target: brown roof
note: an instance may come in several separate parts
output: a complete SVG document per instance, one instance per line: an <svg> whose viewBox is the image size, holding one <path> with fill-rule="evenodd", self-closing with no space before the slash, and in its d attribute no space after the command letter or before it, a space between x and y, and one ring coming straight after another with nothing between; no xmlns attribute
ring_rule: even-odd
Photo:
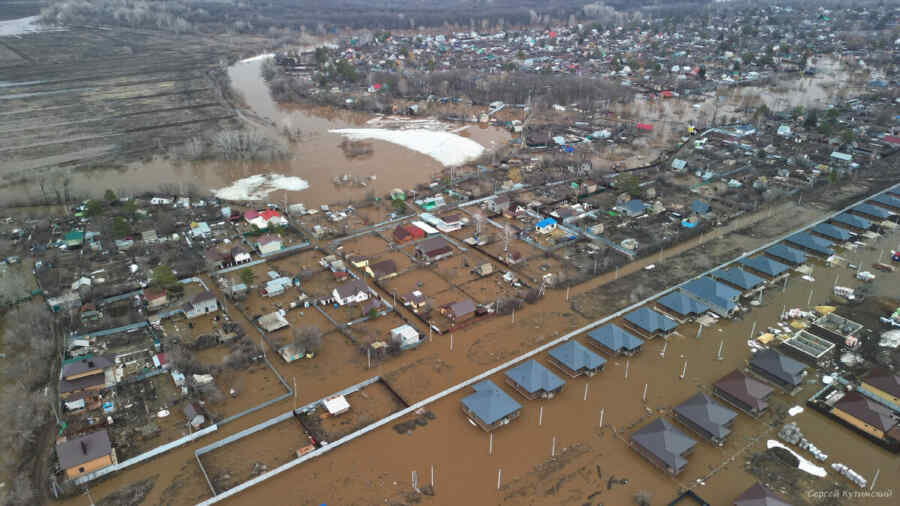
<svg viewBox="0 0 900 506"><path fill-rule="evenodd" d="M391 259L387 259L374 264L370 266L371 269L375 278L381 278L381 277L393 274L397 272L397 267L395 261Z"/></svg>
<svg viewBox="0 0 900 506"><path fill-rule="evenodd" d="M97 357L85 358L77 361L66 363L62 369L62 377L65 378L91 371L101 371L108 367L112 367L113 361L106 357L102 356L95 356Z"/></svg>
<svg viewBox="0 0 900 506"><path fill-rule="evenodd" d="M751 406L756 409L761 409L767 406L766 399L775 389L753 378L746 375L739 370L735 370L722 378L715 383L714 387L743 402Z"/></svg>
<svg viewBox="0 0 900 506"><path fill-rule="evenodd" d="M834 409L838 409L882 431L886 432L894 428L897 424L893 417L890 409L864 396L856 391L849 392L834 405Z"/></svg>
<svg viewBox="0 0 900 506"><path fill-rule="evenodd" d="M733 506L792 506L787 502L774 493L757 483L744 491L739 497L734 500Z"/></svg>
<svg viewBox="0 0 900 506"><path fill-rule="evenodd" d="M445 238L438 236L436 236L425 240L418 244L415 248L427 256L432 257L443 254L452 250L452 246Z"/></svg>
<svg viewBox="0 0 900 506"><path fill-rule="evenodd" d="M338 295L343 299L361 292L368 292L369 290L368 286L362 281L358 279L353 279L342 284L336 288Z"/></svg>
<svg viewBox="0 0 900 506"><path fill-rule="evenodd" d="M68 393L86 389L88 388L105 385L105 374L94 374L71 380L62 379L59 383L59 393Z"/></svg>
<svg viewBox="0 0 900 506"><path fill-rule="evenodd" d="M900 397L900 376L884 367L873 369L870 373L863 381L863 383L870 385L893 396Z"/></svg>
<svg viewBox="0 0 900 506"><path fill-rule="evenodd" d="M87 434L80 437L59 443L56 448L57 455L62 468L69 469L111 453L112 449L110 440L106 429Z"/></svg>
<svg viewBox="0 0 900 506"><path fill-rule="evenodd" d="M453 314L454 318L459 318L467 315L473 313L476 309L474 302L470 299L466 299L452 303L448 307L449 311Z"/></svg>

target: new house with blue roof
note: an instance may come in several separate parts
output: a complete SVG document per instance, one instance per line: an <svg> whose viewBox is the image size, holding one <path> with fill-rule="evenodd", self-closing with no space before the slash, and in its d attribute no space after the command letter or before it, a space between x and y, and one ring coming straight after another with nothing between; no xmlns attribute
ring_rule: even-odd
<svg viewBox="0 0 900 506"><path fill-rule="evenodd" d="M831 219L831 222L835 224L852 230L858 232L863 232L869 230L872 226L871 222L868 220L859 216L845 212L836 216Z"/></svg>
<svg viewBox="0 0 900 506"><path fill-rule="evenodd" d="M610 323L603 326L588 333L589 342L600 350L610 354L629 356L633 356L640 351L644 341L618 326Z"/></svg>
<svg viewBox="0 0 900 506"><path fill-rule="evenodd" d="M583 374L592 377L602 370L607 360L590 350L577 341L570 340L553 348L548 353L548 362L556 367L571 377L575 378Z"/></svg>
<svg viewBox="0 0 900 506"><path fill-rule="evenodd" d="M639 199L632 199L615 207L614 210L623 214L629 217L637 217L643 215L648 205Z"/></svg>
<svg viewBox="0 0 900 506"><path fill-rule="evenodd" d="M547 368L535 360L531 359L505 372L506 382L526 398L531 400L538 399L551 399L563 389L566 382L554 374Z"/></svg>
<svg viewBox="0 0 900 506"><path fill-rule="evenodd" d="M664 337L670 334L679 325L676 321L645 306L626 314L625 318L626 324L631 328L651 338L658 337Z"/></svg>
<svg viewBox="0 0 900 506"><path fill-rule="evenodd" d="M851 232L843 228L838 227L834 225L825 223L821 223L811 228L811 232L819 235L829 240L841 242L845 242L853 238L855 236Z"/></svg>
<svg viewBox="0 0 900 506"><path fill-rule="evenodd" d="M766 276L770 278L777 278L791 269L788 266L763 255L754 257L741 259L739 263L746 268L758 274Z"/></svg>
<svg viewBox="0 0 900 506"><path fill-rule="evenodd" d="M674 291L656 300L657 308L662 312L673 317L674 319L683 321L690 318L694 318L704 313L710 309L708 305L691 297L679 291Z"/></svg>
<svg viewBox="0 0 900 506"><path fill-rule="evenodd" d="M726 269L720 269L712 273L712 277L720 281L744 292L753 290L765 284L766 280L738 267L730 267Z"/></svg>
<svg viewBox="0 0 900 506"><path fill-rule="evenodd" d="M807 260L806 254L802 251L789 247L783 243L779 243L765 250L764 253L783 263L794 266L804 264Z"/></svg>
<svg viewBox="0 0 900 506"><path fill-rule="evenodd" d="M898 198L888 194L881 194L869 200L870 203L879 205L886 208L896 211L900 212L900 198Z"/></svg>
<svg viewBox="0 0 900 506"><path fill-rule="evenodd" d="M867 203L863 203L857 205L850 209L850 212L862 215L868 219L877 219L881 220L886 219L891 216L892 213L884 208Z"/></svg>
<svg viewBox="0 0 900 506"><path fill-rule="evenodd" d="M462 399L462 410L470 420L486 431L490 432L509 423L520 416L522 406L490 380L484 380L472 386L475 392Z"/></svg>
<svg viewBox="0 0 900 506"><path fill-rule="evenodd" d="M799 232L788 237L785 241L792 245L806 251L812 252L819 255L827 257L834 254L832 247L835 244L825 239L813 235L807 232Z"/></svg>
<svg viewBox="0 0 900 506"><path fill-rule="evenodd" d="M723 317L731 317L739 308L737 302L741 292L715 280L709 277L704 277L687 282L681 289L690 296L709 305L710 309L717 314Z"/></svg>

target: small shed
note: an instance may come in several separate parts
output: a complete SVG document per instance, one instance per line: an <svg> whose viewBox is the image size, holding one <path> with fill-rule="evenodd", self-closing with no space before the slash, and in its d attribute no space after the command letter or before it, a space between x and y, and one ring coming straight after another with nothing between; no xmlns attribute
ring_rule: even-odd
<svg viewBox="0 0 900 506"><path fill-rule="evenodd" d="M393 342L397 344L402 348L406 348L414 346L419 343L419 334L410 324L405 324L391 330L391 338Z"/></svg>
<svg viewBox="0 0 900 506"><path fill-rule="evenodd" d="M324 399L322 402L328 413L332 416L336 416L349 411L350 405L343 395L337 395Z"/></svg>

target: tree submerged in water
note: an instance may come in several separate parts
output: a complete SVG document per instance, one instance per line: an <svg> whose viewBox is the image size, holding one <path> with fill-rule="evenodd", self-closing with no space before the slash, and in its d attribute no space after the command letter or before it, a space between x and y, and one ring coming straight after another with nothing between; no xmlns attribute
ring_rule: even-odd
<svg viewBox="0 0 900 506"><path fill-rule="evenodd" d="M193 137L180 146L170 149L170 156L175 159L191 161L206 160L254 161L271 161L284 160L290 158L290 151L286 143L279 139L271 138L255 130L223 130L204 137Z"/></svg>

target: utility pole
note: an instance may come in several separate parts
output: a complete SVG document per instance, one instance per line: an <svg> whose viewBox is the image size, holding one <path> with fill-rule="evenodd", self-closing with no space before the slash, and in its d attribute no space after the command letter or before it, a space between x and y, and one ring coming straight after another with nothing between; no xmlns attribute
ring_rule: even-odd
<svg viewBox="0 0 900 506"><path fill-rule="evenodd" d="M683 368L683 370L681 374L680 379L684 380L686 373L687 361L686 359Z"/></svg>

